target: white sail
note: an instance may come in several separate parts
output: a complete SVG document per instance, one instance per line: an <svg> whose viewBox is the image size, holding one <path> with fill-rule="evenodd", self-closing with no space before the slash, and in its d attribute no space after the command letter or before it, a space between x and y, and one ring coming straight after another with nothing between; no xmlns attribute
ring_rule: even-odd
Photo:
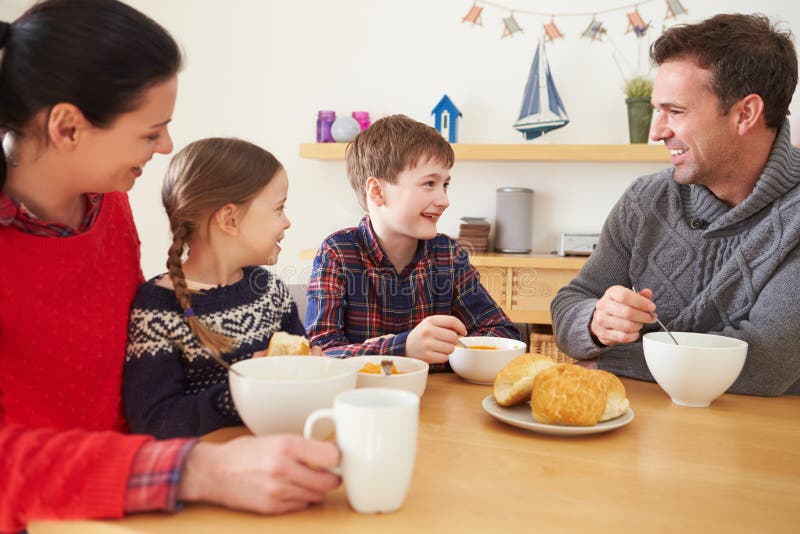
<svg viewBox="0 0 800 534"><path fill-rule="evenodd" d="M543 44L540 42L537 47L527 83L525 89L519 117L513 127L523 133L526 140L534 139L552 130L566 125L569 121L564 105L556 89L545 53Z"/></svg>

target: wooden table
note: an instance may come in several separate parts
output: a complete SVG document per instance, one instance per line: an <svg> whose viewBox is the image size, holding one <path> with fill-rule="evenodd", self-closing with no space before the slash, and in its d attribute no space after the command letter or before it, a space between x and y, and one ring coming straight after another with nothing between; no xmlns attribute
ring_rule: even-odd
<svg viewBox="0 0 800 534"><path fill-rule="evenodd" d="M706 409L677 407L657 385L624 379L635 418L631 424L609 433L578 437L552 437L514 428L493 419L481 409L481 400L490 393L490 387L469 384L452 375L431 375L422 401L418 454L409 497L400 512L383 515L360 515L350 510L342 488L328 495L325 502L306 511L281 517L264 517L201 505L190 505L178 514L140 514L118 521L41 522L28 525L31 533L147 532L152 533L288 532L343 533L473 532L490 533L627 531L633 532L797 532L800 524L800 397L761 398L725 394ZM226 440L246 432L240 428L230 428L206 436L209 441Z"/></svg>

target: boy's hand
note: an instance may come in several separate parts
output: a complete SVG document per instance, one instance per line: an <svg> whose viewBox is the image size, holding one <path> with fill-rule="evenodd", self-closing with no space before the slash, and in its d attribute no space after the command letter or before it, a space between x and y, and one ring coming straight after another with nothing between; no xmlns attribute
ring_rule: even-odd
<svg viewBox="0 0 800 534"><path fill-rule="evenodd" d="M465 325L456 317L444 315L434 315L425 318L414 328L410 332L406 341L406 356L417 358L430 363L442 363L447 361L449 356L453 351L459 336L468 335Z"/></svg>

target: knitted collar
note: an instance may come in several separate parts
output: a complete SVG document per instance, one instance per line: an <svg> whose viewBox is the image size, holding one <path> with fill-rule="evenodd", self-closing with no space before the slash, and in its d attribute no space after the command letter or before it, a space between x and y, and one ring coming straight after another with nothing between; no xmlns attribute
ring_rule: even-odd
<svg viewBox="0 0 800 534"><path fill-rule="evenodd" d="M704 236L725 230L744 222L798 186L800 180L800 150L791 144L789 121L786 119L779 130L770 153L767 163L754 189L745 200L733 208L729 208L704 186L694 184L690 186L692 210L696 214L704 216L711 223L705 232Z"/></svg>

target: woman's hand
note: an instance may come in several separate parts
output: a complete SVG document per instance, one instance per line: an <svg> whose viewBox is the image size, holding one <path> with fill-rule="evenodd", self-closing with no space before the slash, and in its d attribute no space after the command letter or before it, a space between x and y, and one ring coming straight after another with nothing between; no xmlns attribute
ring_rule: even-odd
<svg viewBox="0 0 800 534"><path fill-rule="evenodd" d="M224 444L198 443L190 452L186 462L179 490L178 499L186 501L200 501L222 505L230 508L267 514L281 514L306 508L311 503L322 501L327 492L337 487L341 481L338 477L325 470L338 464L340 455L336 446L331 443L309 440L293 435L277 435L261 437L240 437Z"/></svg>

